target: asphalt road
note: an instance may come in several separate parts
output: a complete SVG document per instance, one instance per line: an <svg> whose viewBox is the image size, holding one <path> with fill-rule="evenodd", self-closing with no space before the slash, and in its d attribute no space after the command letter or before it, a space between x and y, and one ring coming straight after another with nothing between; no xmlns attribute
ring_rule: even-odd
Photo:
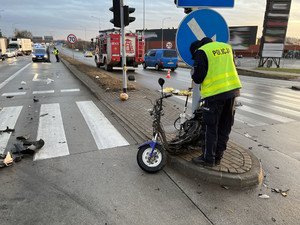
<svg viewBox="0 0 300 225"><path fill-rule="evenodd" d="M52 63L31 63L30 57L19 57L17 61L11 59L0 63L0 119L0 128L5 129L8 120L16 130L14 134L1 134L0 145L5 142L5 138L9 135L8 141L1 149L5 151L12 149L17 136L31 133L31 140L45 139L45 149L49 149L49 154L38 156L42 158L28 157L11 167L0 169L1 178L0 197L1 224L164 224L298 224L300 217L299 213L300 207L298 187L300 186L299 151L298 135L300 131L299 124L299 93L288 89L292 82L242 77L243 91L240 101L244 105L238 108L235 125L231 136L231 140L251 150L262 162L264 175L263 183L259 186L241 190L221 187L188 177L182 173L167 166L162 172L154 175L146 174L137 166L135 157L139 141L132 134L129 128L122 124L60 63L56 63L52 54ZM158 77L165 77L165 71L157 72L153 70L139 70L135 72L138 85L141 80L146 80L155 88ZM103 146L102 137L103 133L107 133L114 129L112 137L119 135L126 140L115 146ZM178 69L167 84L187 87L189 83L182 69ZM287 198L272 191L272 187L287 191ZM174 97L171 101L183 108L183 101ZM58 148L65 154L50 155ZM104 143L116 144L116 140L105 139ZM267 199L259 198L258 194L266 194L271 198ZM33 98L40 99L34 103ZM97 121L103 121L99 126Z"/></svg>

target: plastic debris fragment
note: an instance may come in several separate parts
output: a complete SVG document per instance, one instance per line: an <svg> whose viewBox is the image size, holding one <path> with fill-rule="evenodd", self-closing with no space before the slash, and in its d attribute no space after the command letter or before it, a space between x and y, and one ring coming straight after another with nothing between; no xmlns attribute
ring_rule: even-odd
<svg viewBox="0 0 300 225"><path fill-rule="evenodd" d="M269 199L270 197L268 195L264 194L259 194L258 196L263 199Z"/></svg>
<svg viewBox="0 0 300 225"><path fill-rule="evenodd" d="M10 166L13 162L13 158L11 156L10 152L8 152L4 160L3 161L6 166Z"/></svg>

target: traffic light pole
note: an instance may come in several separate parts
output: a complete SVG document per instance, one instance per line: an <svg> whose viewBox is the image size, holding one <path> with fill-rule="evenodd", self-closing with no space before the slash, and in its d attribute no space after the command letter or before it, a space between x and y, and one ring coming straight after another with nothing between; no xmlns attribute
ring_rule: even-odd
<svg viewBox="0 0 300 225"><path fill-rule="evenodd" d="M127 89L127 77L126 70L127 70L126 66L126 62L125 45L125 38L124 15L124 9L123 11L124 4L124 0L120 0L121 8L120 6L121 23L122 42L122 55L123 79L123 92L126 93Z"/></svg>

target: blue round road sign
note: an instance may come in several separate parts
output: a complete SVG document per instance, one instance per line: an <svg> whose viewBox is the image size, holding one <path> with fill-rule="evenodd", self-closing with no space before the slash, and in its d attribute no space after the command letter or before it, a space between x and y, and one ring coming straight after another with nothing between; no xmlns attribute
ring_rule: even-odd
<svg viewBox="0 0 300 225"><path fill-rule="evenodd" d="M210 37L215 41L227 43L229 40L229 30L226 22L222 16L214 10L208 9L200 9L189 14L183 19L177 31L176 37L176 41L177 51L180 56L188 65L193 66L192 56L189 50L191 43L197 40L201 40L204 37Z"/></svg>

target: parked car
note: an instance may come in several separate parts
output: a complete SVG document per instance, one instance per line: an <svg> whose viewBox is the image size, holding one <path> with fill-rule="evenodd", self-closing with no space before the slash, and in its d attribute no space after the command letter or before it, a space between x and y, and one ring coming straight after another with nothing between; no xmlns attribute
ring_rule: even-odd
<svg viewBox="0 0 300 225"><path fill-rule="evenodd" d="M165 68L170 69L173 71L178 67L178 58L176 50L170 49L150 49L146 55L145 53L144 59L143 66L145 70L147 67L155 67L156 70L165 69Z"/></svg>
<svg viewBox="0 0 300 225"><path fill-rule="evenodd" d="M46 49L44 48L35 48L33 51L32 57L32 61L34 62L38 61L42 61L46 62L48 61L48 57L46 51Z"/></svg>
<svg viewBox="0 0 300 225"><path fill-rule="evenodd" d="M8 48L6 50L5 56L6 58L15 57L17 54L17 50L16 49Z"/></svg>

